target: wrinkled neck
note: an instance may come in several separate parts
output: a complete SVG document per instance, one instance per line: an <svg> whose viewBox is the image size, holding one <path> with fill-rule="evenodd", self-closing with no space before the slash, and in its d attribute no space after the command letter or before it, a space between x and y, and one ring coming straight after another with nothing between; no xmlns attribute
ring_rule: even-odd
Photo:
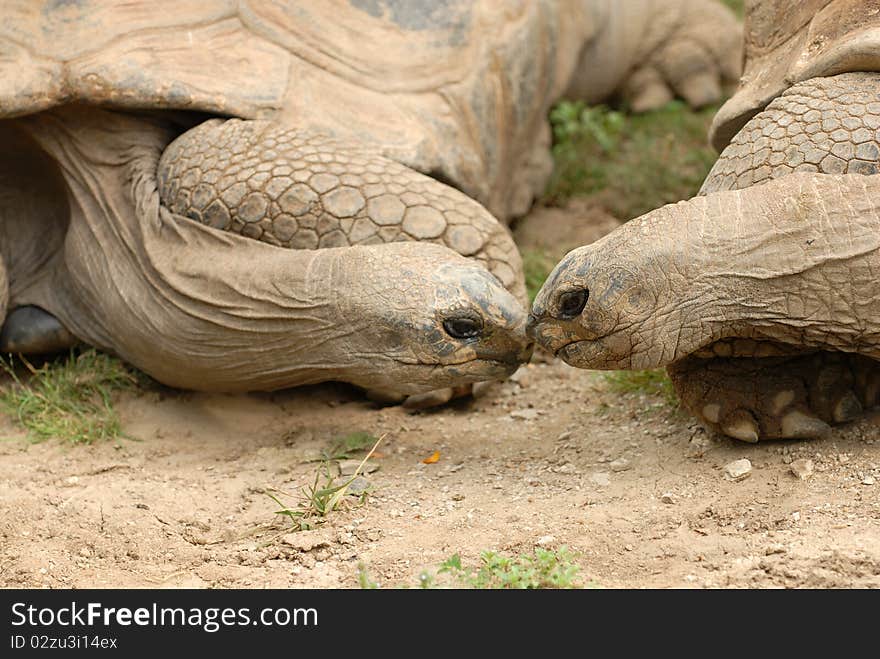
<svg viewBox="0 0 880 659"><path fill-rule="evenodd" d="M353 353L348 330L337 314L339 296L358 296L357 278L347 271L347 260L339 257L346 248L313 251L284 249L214 229L171 213L160 204L156 178L158 158L171 135L159 125L138 118L89 108L85 111L69 109L35 118L29 124L33 136L58 164L66 183L71 218L62 254L51 277L34 295L36 302L54 314L81 340L118 355L167 385L202 390L266 390L346 377L347 355Z"/></svg>
<svg viewBox="0 0 880 659"><path fill-rule="evenodd" d="M880 184L875 176L793 174L769 183L741 190L716 193L659 209L640 221L643 238L653 234L671 274L667 274L666 305L677 306L682 325L689 322L703 343L731 336L777 341L806 347L880 354L880 327L877 323L876 273L880 267Z"/></svg>

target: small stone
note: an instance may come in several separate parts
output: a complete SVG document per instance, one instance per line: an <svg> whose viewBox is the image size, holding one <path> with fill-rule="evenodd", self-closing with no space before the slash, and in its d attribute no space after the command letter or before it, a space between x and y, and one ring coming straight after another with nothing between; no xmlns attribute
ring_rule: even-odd
<svg viewBox="0 0 880 659"><path fill-rule="evenodd" d="M598 486L603 487L610 485L610 475L606 472L596 472L591 475L590 479L593 483Z"/></svg>
<svg viewBox="0 0 880 659"><path fill-rule="evenodd" d="M354 475L361 463L361 460L343 460L338 463L339 471L341 476L349 476ZM380 465L371 461L367 461L364 465L360 472L362 474L368 474L377 471L380 467Z"/></svg>
<svg viewBox="0 0 880 659"><path fill-rule="evenodd" d="M313 531L303 531L287 534L282 537L282 542L285 544L303 552L308 552L321 547L325 547L331 544L332 540L332 536L330 530L317 530Z"/></svg>
<svg viewBox="0 0 880 659"><path fill-rule="evenodd" d="M765 549L765 555L781 554L786 552L784 545L778 544L770 544Z"/></svg>
<svg viewBox="0 0 880 659"><path fill-rule="evenodd" d="M347 493L348 495L359 496L371 489L372 485L368 479L360 475L351 480L352 481L348 484Z"/></svg>
<svg viewBox="0 0 880 659"><path fill-rule="evenodd" d="M676 501L675 495L671 492L666 492L661 495L660 501L665 504L674 504Z"/></svg>
<svg viewBox="0 0 880 659"><path fill-rule="evenodd" d="M633 551L634 549L633 545L629 544L628 544L624 546L624 549L629 552Z"/></svg>
<svg viewBox="0 0 880 659"><path fill-rule="evenodd" d="M875 478L872 476L867 476L860 482L864 485L874 485L875 483Z"/></svg>
<svg viewBox="0 0 880 659"><path fill-rule="evenodd" d="M814 466L812 460L802 458L791 462L789 466L791 473L800 480L806 480L812 476L814 472Z"/></svg>
<svg viewBox="0 0 880 659"><path fill-rule="evenodd" d="M71 476L65 479L65 483L69 485L74 485L78 483L80 479L76 476Z"/></svg>
<svg viewBox="0 0 880 659"><path fill-rule="evenodd" d="M536 543L539 546L545 546L552 545L555 541L555 537L552 535L546 535L539 538Z"/></svg>
<svg viewBox="0 0 880 659"><path fill-rule="evenodd" d="M620 472L628 470L632 467L629 462L626 458L620 458L613 461L609 464L610 467L613 472Z"/></svg>
<svg viewBox="0 0 880 659"><path fill-rule="evenodd" d="M559 467L554 470L556 473L571 474L575 473L577 471L575 466L571 463L565 463Z"/></svg>
<svg viewBox="0 0 880 659"><path fill-rule="evenodd" d="M516 419L529 420L533 420L537 418L540 413L540 411L534 409L528 408L530 409L516 410L509 413L509 417Z"/></svg>
<svg viewBox="0 0 880 659"><path fill-rule="evenodd" d="M744 458L731 462L724 466L723 470L724 478L731 481L738 482L750 476L752 468L751 462L747 459Z"/></svg>

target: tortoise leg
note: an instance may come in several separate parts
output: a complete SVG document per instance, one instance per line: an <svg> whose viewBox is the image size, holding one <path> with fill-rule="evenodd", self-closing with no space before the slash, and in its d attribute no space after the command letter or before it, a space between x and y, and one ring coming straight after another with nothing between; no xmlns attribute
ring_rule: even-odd
<svg viewBox="0 0 880 659"><path fill-rule="evenodd" d="M688 358L672 365L668 369L677 393L684 407L710 428L743 441L756 442L760 439L810 439L825 436L831 425L851 421L880 403L880 362L861 355L820 351L815 353L785 357L743 358Z"/></svg>
<svg viewBox="0 0 880 659"><path fill-rule="evenodd" d="M525 305L526 299L520 256L508 231L485 208L456 189L360 146L315 133L277 126L267 121L210 120L179 136L163 153L159 167L160 195L165 206L177 214L214 227L282 247L294 249L317 249L407 241L433 242L442 245L479 262ZM386 403L405 401L406 406L415 409L440 405L455 397L471 393L470 385L407 397L392 391L367 391L372 399Z"/></svg>
<svg viewBox="0 0 880 659"><path fill-rule="evenodd" d="M29 354L50 354L63 351L78 344L78 340L51 314L38 307L29 305L15 308L6 316L0 331L0 351L6 353Z"/></svg>

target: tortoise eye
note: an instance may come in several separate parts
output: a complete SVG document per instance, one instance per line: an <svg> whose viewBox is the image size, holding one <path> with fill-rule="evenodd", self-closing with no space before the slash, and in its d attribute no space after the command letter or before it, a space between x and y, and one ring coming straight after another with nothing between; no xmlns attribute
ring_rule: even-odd
<svg viewBox="0 0 880 659"><path fill-rule="evenodd" d="M583 310L589 298L589 293L588 289L578 289L565 292L560 295L558 302L559 316L564 319L572 319L579 315Z"/></svg>
<svg viewBox="0 0 880 659"><path fill-rule="evenodd" d="M481 334L483 328L481 322L471 317L457 317L445 320L443 324L444 329L452 338L461 339L475 338Z"/></svg>

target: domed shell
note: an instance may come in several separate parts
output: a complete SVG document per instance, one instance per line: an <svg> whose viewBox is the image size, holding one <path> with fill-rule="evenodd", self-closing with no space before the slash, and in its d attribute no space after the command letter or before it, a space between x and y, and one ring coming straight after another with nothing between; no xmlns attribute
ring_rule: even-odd
<svg viewBox="0 0 880 659"><path fill-rule="evenodd" d="M793 84L812 78L857 71L880 71L880 0L751 0L747 2L745 22L745 65L738 92L717 112L710 130L710 140L719 152L752 117Z"/></svg>
<svg viewBox="0 0 880 659"><path fill-rule="evenodd" d="M0 117L24 115L66 103L77 102L124 107L190 109L249 118L270 116L288 102L287 94L310 69L327 72L361 87L384 93L427 91L465 78L479 41L473 32L487 29L496 17L468 0L437 0L429 3L404 0L135 0L30 0L6 3L0 9Z"/></svg>

